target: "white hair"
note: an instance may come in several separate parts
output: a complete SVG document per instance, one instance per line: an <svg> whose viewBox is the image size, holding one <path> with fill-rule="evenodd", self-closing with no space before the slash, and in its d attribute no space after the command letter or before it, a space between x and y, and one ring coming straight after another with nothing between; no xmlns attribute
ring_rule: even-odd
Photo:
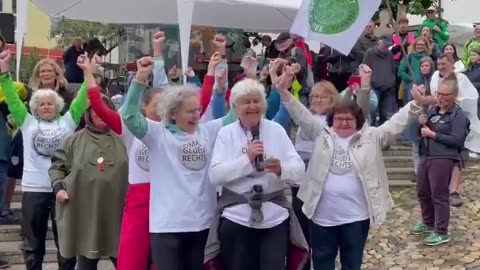
<svg viewBox="0 0 480 270"><path fill-rule="evenodd" d="M158 113L162 120L168 123L174 123L175 121L171 118L171 114L182 105L183 100L189 97L194 96L198 96L199 94L198 87L192 84L185 84L187 85L176 86L172 86L168 88L165 92L163 99L160 104L157 105Z"/></svg>
<svg viewBox="0 0 480 270"><path fill-rule="evenodd" d="M243 80L238 82L232 87L230 97L230 107L233 108L237 105L238 100L243 97L250 94L257 94L261 96L261 102L266 109L266 100L265 87L257 80L247 78Z"/></svg>
<svg viewBox="0 0 480 270"><path fill-rule="evenodd" d="M63 109L65 105L63 98L55 91L51 89L39 89L35 91L34 91L33 95L32 95L30 100L29 103L30 110L33 115L38 116L37 111L41 101L47 98L48 99L52 99L55 105L56 109L56 114L59 115Z"/></svg>

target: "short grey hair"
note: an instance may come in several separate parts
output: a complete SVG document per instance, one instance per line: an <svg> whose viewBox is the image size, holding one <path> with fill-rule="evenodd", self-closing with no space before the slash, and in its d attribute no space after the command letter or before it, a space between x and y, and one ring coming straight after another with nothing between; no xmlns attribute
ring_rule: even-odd
<svg viewBox="0 0 480 270"><path fill-rule="evenodd" d="M187 85L176 86L172 86L166 89L162 102L159 104L157 106L158 113L162 120L169 124L175 123L175 121L171 118L171 114L182 105L183 100L189 97L194 96L199 96L199 91L198 87L192 84L185 84Z"/></svg>
<svg viewBox="0 0 480 270"><path fill-rule="evenodd" d="M266 100L265 87L257 80L247 78L238 82L232 87L230 97L230 108L234 108L240 98L250 94L259 94L261 97L261 101L265 109L266 107Z"/></svg>
<svg viewBox="0 0 480 270"><path fill-rule="evenodd" d="M51 89L39 89L35 91L34 92L29 102L29 107L31 112L34 116L38 116L37 111L40 104L40 101L46 98L51 99L53 99L56 109L56 114L59 116L65 105L63 98L55 91Z"/></svg>

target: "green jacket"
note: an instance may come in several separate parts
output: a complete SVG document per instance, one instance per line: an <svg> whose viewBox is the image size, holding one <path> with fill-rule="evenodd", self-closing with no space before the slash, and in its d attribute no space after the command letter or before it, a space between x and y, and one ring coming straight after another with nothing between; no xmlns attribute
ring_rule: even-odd
<svg viewBox="0 0 480 270"><path fill-rule="evenodd" d="M423 53L413 53L415 54L410 54L406 57L404 57L400 63L398 70L397 76L402 79L405 89L405 97L407 101L410 101L412 97L411 96L410 91L414 81L419 82L423 77L421 73L420 66L420 60L427 55ZM409 69L407 63L407 58L412 68L414 77L414 78L411 77Z"/></svg>
<svg viewBox="0 0 480 270"><path fill-rule="evenodd" d="M480 48L480 39L474 38L471 39L471 40L466 43L463 49L463 54L462 59L464 64L466 68L467 69L473 66L470 60L470 54L472 49L475 48Z"/></svg>
<svg viewBox="0 0 480 270"><path fill-rule="evenodd" d="M449 39L448 27L448 23L446 21L442 21L441 25L439 26L438 21L437 19L433 20L425 20L419 28L417 36L420 37L421 35L422 30L426 25L430 28L433 38L437 43L439 47L440 51L443 51L443 48ZM433 30L436 25L440 27L441 31L437 32Z"/></svg>
<svg viewBox="0 0 480 270"><path fill-rule="evenodd" d="M92 125L86 111L85 115L86 127L68 137L60 148L56 150L52 158L52 164L49 170L50 179L55 193L61 190L66 190L70 200L64 205L56 203L56 218L59 238L60 252L64 257L84 256L88 258L97 259L104 257L117 257L118 252L122 218L128 185L128 158L124 143L119 137L108 132L98 130Z"/></svg>

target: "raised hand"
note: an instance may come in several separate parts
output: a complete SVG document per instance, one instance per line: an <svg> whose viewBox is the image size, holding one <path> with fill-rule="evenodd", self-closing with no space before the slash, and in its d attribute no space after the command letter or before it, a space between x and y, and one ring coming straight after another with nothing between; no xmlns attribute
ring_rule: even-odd
<svg viewBox="0 0 480 270"><path fill-rule="evenodd" d="M280 67L281 69L284 65L288 64L288 61L284 59L280 58L277 58L269 63L269 73L273 84L275 85L277 80L278 80L279 75L278 75ZM283 73L283 70L282 71Z"/></svg>
<svg viewBox="0 0 480 270"><path fill-rule="evenodd" d="M156 33L155 33L152 40L152 45L154 52L154 56L161 56L164 43L166 39L166 36L164 32L160 31Z"/></svg>
<svg viewBox="0 0 480 270"><path fill-rule="evenodd" d="M425 105L426 101L425 100L425 87L417 86L418 85L413 85L411 92L416 105L420 106Z"/></svg>
<svg viewBox="0 0 480 270"><path fill-rule="evenodd" d="M269 76L269 72L268 67L266 64L262 69L260 73L260 80L264 81L267 80L268 76Z"/></svg>
<svg viewBox="0 0 480 270"><path fill-rule="evenodd" d="M152 57L142 57L141 59L137 60L137 71L136 78L138 81L143 83L146 82L149 76L152 72L154 65L154 61Z"/></svg>
<svg viewBox="0 0 480 270"><path fill-rule="evenodd" d="M295 74L299 73L301 71L301 67L300 64L296 63L295 63L291 65Z"/></svg>
<svg viewBox="0 0 480 270"><path fill-rule="evenodd" d="M83 70L84 74L91 74L95 73L103 62L103 61L100 56L96 54L91 58L88 57L87 53L83 53L85 54L79 56L77 59L77 65Z"/></svg>
<svg viewBox="0 0 480 270"><path fill-rule="evenodd" d="M220 53L218 52L214 52L216 53L213 53L210 59L208 66L207 75L213 75L215 72L215 70L220 63L222 62L222 58Z"/></svg>
<svg viewBox="0 0 480 270"><path fill-rule="evenodd" d="M196 74L195 73L192 67L188 67L184 73L184 75L188 77L188 78L192 78L195 77Z"/></svg>
<svg viewBox="0 0 480 270"><path fill-rule="evenodd" d="M360 64L358 69L359 71L359 75L361 79L361 87L364 88L370 88L370 84L371 80L372 72L371 68L367 65L363 64Z"/></svg>
<svg viewBox="0 0 480 270"><path fill-rule="evenodd" d="M224 47L226 46L226 37L224 35L220 34L217 34L214 36L213 43L217 48Z"/></svg>
<svg viewBox="0 0 480 270"><path fill-rule="evenodd" d="M6 73L10 71L11 57L10 51L6 50L1 53L0 54L0 69L1 73Z"/></svg>
<svg viewBox="0 0 480 270"><path fill-rule="evenodd" d="M180 76L176 75L178 74L178 69L176 65L174 65L168 72L168 77L171 79L176 79Z"/></svg>
<svg viewBox="0 0 480 270"><path fill-rule="evenodd" d="M287 91L291 88L293 79L295 74L295 68L291 65L286 65L283 74L280 76L279 76L275 84L277 89L283 91Z"/></svg>

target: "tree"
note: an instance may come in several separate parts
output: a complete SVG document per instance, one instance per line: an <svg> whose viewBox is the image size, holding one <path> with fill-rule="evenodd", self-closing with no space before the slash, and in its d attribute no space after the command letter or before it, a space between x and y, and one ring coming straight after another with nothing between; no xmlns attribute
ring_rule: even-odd
<svg viewBox="0 0 480 270"><path fill-rule="evenodd" d="M58 49L64 49L72 44L73 37L80 37L85 41L95 38L99 38L107 49L108 52L118 46L119 39L123 36L123 27L112 24L103 24L101 23L66 19L63 17L57 21L52 23L52 28L50 34L51 38L55 38L59 39L57 46Z"/></svg>

